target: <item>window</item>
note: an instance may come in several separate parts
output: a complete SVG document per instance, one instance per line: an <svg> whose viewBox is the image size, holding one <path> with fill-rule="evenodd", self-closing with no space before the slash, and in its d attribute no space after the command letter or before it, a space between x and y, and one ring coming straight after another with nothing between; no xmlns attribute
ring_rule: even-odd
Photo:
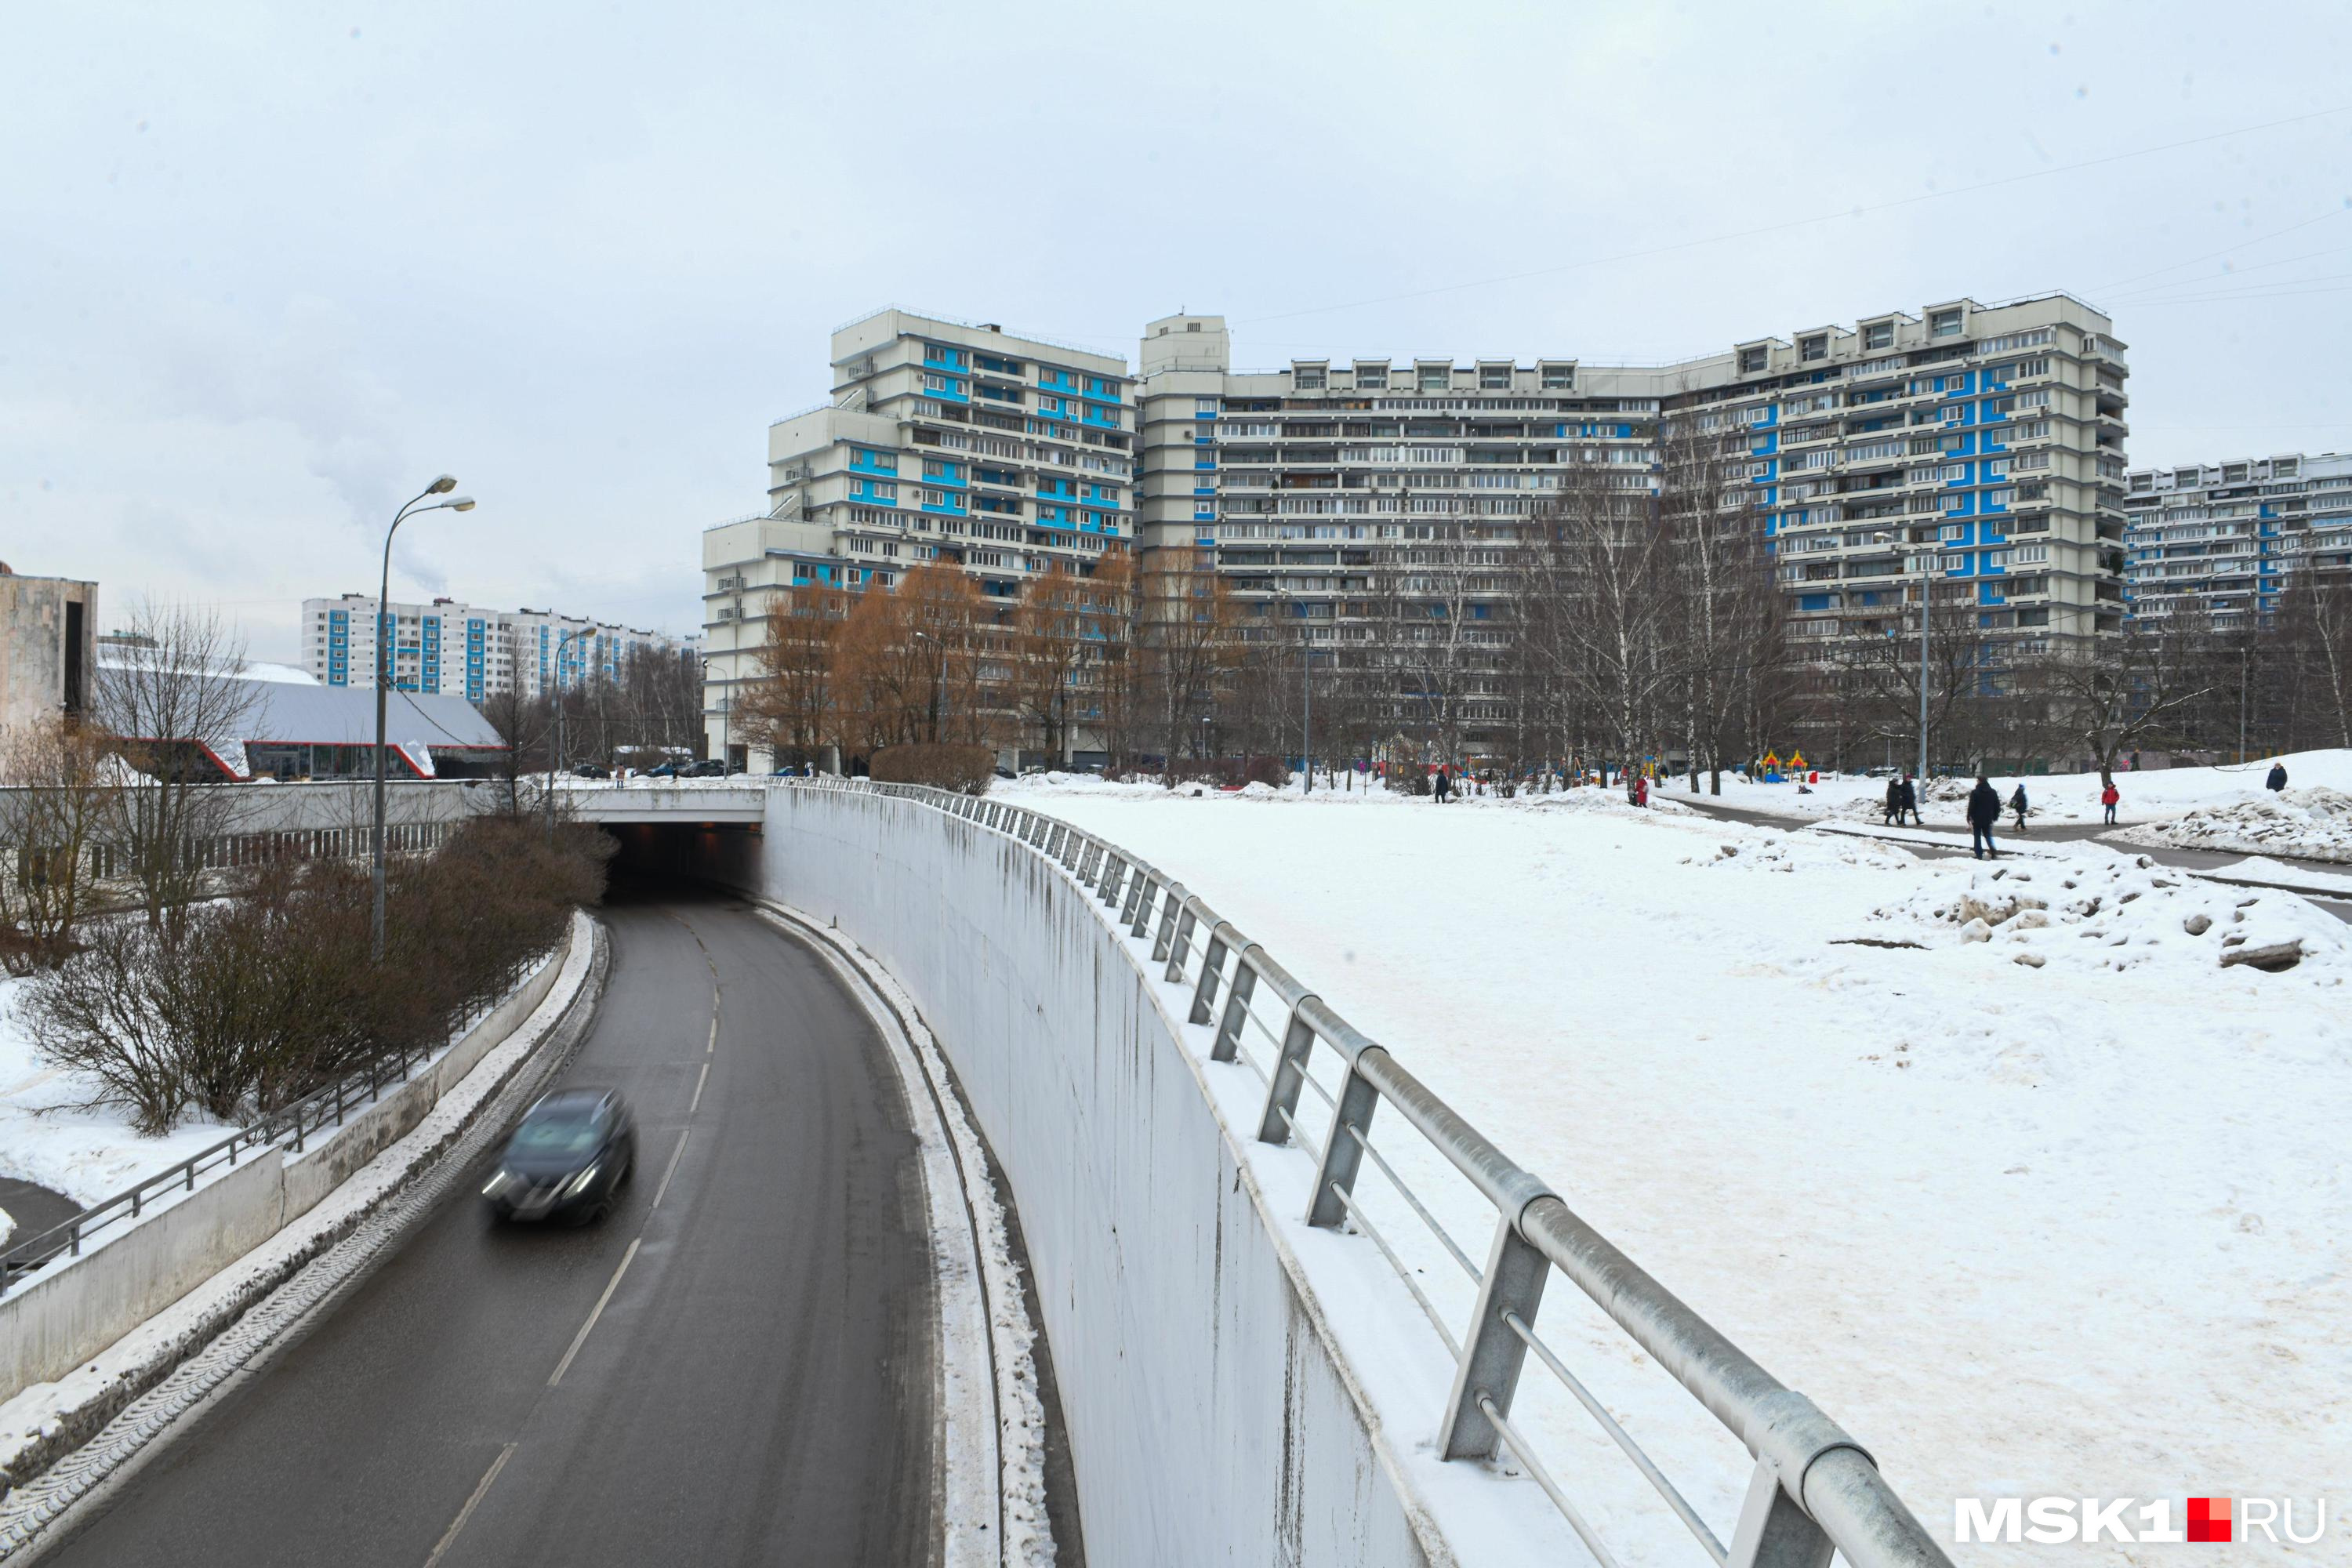
<svg viewBox="0 0 2352 1568"><path fill-rule="evenodd" d="M1801 361L1810 362L1826 359L1828 351L1828 341L1825 334L1816 334L1800 339L1800 357Z"/></svg>
<svg viewBox="0 0 2352 1568"><path fill-rule="evenodd" d="M1944 524L1940 531L1940 541L1947 542L1956 542L1964 538L1967 531L1967 524Z"/></svg>
<svg viewBox="0 0 2352 1568"><path fill-rule="evenodd" d="M1940 411L1943 422L1947 424L1957 424L1964 421L1968 411L1966 404L1954 404L1944 406Z"/></svg>
<svg viewBox="0 0 2352 1568"><path fill-rule="evenodd" d="M1960 336L1962 330L1962 312L1957 309L1932 311L1929 317L1929 335L1932 340Z"/></svg>
<svg viewBox="0 0 2352 1568"><path fill-rule="evenodd" d="M1297 391L1322 390L1326 384L1326 372L1320 366L1313 368L1297 367L1294 369L1294 386Z"/></svg>
<svg viewBox="0 0 2352 1568"><path fill-rule="evenodd" d="M2041 563L2046 563L2050 559L2050 546L2046 544L2018 545L2011 552L2012 560L2020 565ZM2039 587L2029 588L2023 584L2020 584L2020 592L2030 592L2040 591Z"/></svg>
<svg viewBox="0 0 2352 1568"><path fill-rule="evenodd" d="M1739 372L1744 374L1760 374L1768 368L1769 350L1762 346L1742 348L1739 352Z"/></svg>
<svg viewBox="0 0 2352 1568"><path fill-rule="evenodd" d="M1569 390L1573 388L1574 379L1574 366L1570 364L1545 364L1541 370L1541 384L1544 388L1549 390Z"/></svg>
<svg viewBox="0 0 2352 1568"><path fill-rule="evenodd" d="M1489 365L1480 367L1480 384L1483 389L1508 389L1512 384L1512 367Z"/></svg>
<svg viewBox="0 0 2352 1568"><path fill-rule="evenodd" d="M1435 367L1424 366L1419 370L1419 389L1423 392L1444 391L1449 387L1451 376L1451 367Z"/></svg>
<svg viewBox="0 0 2352 1568"><path fill-rule="evenodd" d="M1895 333L1894 322L1889 321L1869 323L1864 330L1864 347L1870 350L1882 350L1892 346Z"/></svg>

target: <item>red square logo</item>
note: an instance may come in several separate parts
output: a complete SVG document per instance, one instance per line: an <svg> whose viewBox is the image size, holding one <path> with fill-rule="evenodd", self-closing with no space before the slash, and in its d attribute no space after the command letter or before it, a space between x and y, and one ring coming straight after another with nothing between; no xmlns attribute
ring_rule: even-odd
<svg viewBox="0 0 2352 1568"><path fill-rule="evenodd" d="M2232 1539L2231 1500L2227 1498L2189 1498L2187 1501L2187 1540L2191 1542L2230 1542Z"/></svg>

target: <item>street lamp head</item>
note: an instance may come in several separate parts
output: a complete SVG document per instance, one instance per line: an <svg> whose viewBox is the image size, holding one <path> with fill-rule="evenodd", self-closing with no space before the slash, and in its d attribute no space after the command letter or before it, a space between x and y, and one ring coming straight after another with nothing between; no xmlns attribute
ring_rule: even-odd
<svg viewBox="0 0 2352 1568"><path fill-rule="evenodd" d="M475 499L468 497L459 497L442 504L448 509L462 512L473 510L476 504Z"/></svg>
<svg viewBox="0 0 2352 1568"><path fill-rule="evenodd" d="M428 488L427 494L446 494L454 489L457 482L453 476L442 474Z"/></svg>

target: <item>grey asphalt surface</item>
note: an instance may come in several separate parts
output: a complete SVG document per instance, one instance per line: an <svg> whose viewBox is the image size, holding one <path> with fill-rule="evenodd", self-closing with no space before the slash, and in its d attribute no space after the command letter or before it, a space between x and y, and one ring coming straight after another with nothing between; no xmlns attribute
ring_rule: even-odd
<svg viewBox="0 0 2352 1568"><path fill-rule="evenodd" d="M39 1562L84 1568L218 1564L407 1568L507 1564L924 1564L936 1552L935 1310L916 1144L881 1040L817 960L730 899L612 904L613 964L600 1016L559 1083L619 1087L639 1119L637 1168L614 1213L585 1230L492 1226L477 1195L489 1163L374 1273L147 1460L81 1532ZM689 1133L667 1191L654 1203L684 1133ZM595 1313L559 1384L550 1381ZM720 1024L710 1040L715 967Z"/></svg>

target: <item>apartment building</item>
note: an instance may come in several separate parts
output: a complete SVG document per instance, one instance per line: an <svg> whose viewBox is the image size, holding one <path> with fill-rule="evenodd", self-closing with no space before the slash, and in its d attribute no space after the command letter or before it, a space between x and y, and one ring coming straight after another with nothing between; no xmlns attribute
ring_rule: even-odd
<svg viewBox="0 0 2352 1568"><path fill-rule="evenodd" d="M441 597L425 603L378 602L373 595L346 594L333 599L310 598L302 605L303 668L324 686L373 689L377 676L379 635L390 635L394 690L459 695L475 703L513 689L530 699L599 678L618 680L633 659L655 656L676 657L692 650L697 641L547 610L495 611Z"/></svg>
<svg viewBox="0 0 2352 1568"><path fill-rule="evenodd" d="M745 759L730 718L739 687L755 678L770 595L798 584L889 587L899 573L922 563L952 563L971 575L982 595L1012 604L1026 583L1057 569L1081 573L1134 538L1132 380L1123 359L1006 333L1000 326L917 315L893 307L838 329L831 340L832 400L770 427L768 510L705 531L706 717L713 754Z"/></svg>
<svg viewBox="0 0 2352 1568"><path fill-rule="evenodd" d="M2240 628L2274 615L2283 591L2298 570L2352 570L2352 454L2287 455L2129 470L2122 506L2126 517L2126 594L2134 618L2193 614L2206 618L2216 630Z"/></svg>
<svg viewBox="0 0 2352 1568"><path fill-rule="evenodd" d="M96 668L98 584L90 581L19 574L0 561L0 734L55 715L84 713L92 701L91 679Z"/></svg>
<svg viewBox="0 0 2352 1568"><path fill-rule="evenodd" d="M1662 420L1745 442L1735 477L1763 517L1798 647L1823 658L1840 639L1884 636L1916 601L1919 574L1933 574L1937 605L1965 604L1987 632L2012 634L2031 648L2114 629L2122 616L2125 353L2106 317L2063 293L1988 307L1966 299L1735 344L1722 353L1661 366L1585 365L1574 358L1298 360L1280 371L1234 372L1223 319L1186 314L1150 322L1140 349L1139 530L1143 551L1190 550L1225 577L1245 618L1276 616L1305 626L1310 649L1371 638L1379 613L1362 595L1388 564L1448 538L1478 547L1463 584L1465 638L1500 642L1510 544L1578 464L1606 464L1628 489L1655 488ZM1474 746L1502 706L1474 675L1461 714Z"/></svg>

